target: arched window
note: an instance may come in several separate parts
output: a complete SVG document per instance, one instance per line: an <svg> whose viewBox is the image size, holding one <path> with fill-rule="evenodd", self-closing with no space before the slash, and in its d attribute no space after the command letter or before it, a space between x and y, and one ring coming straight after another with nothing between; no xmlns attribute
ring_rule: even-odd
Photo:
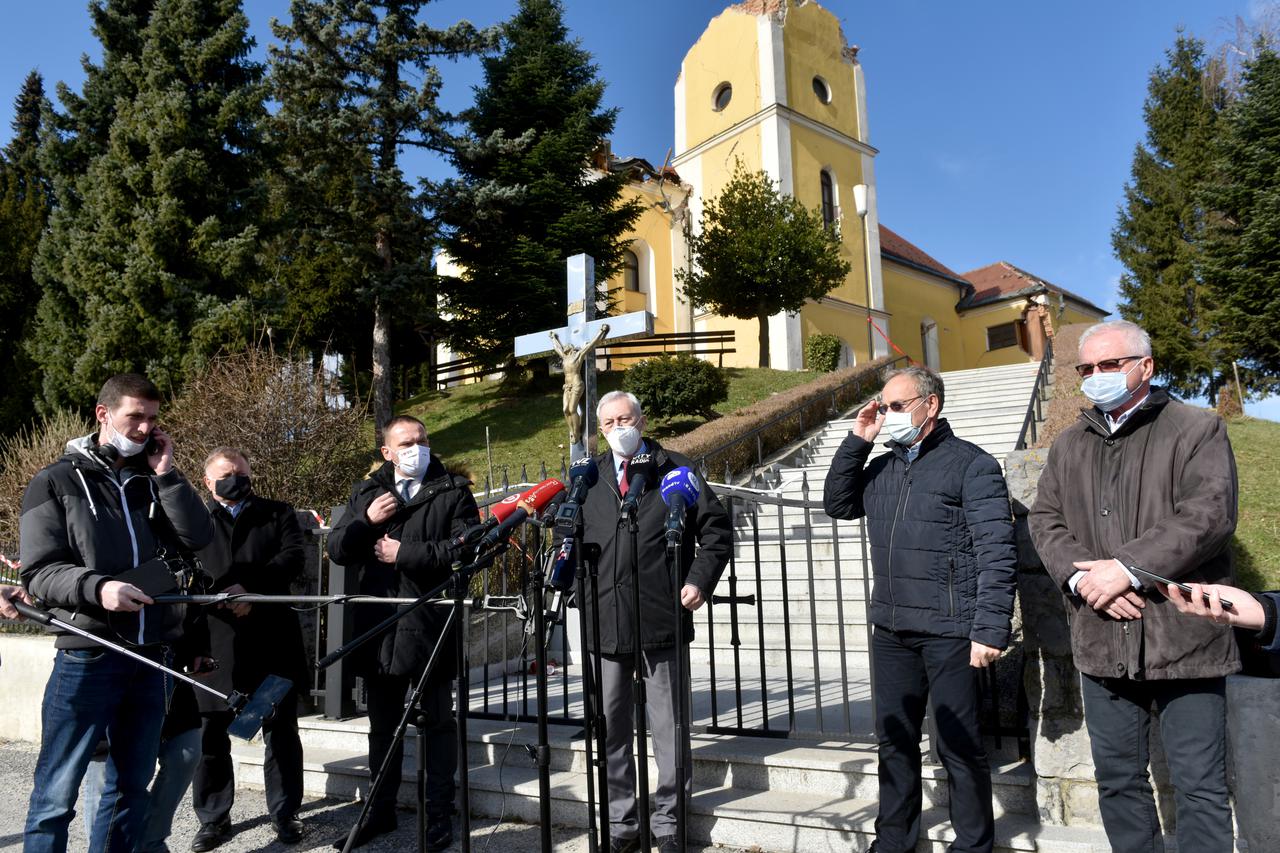
<svg viewBox="0 0 1280 853"><path fill-rule="evenodd" d="M726 108L730 102L732 97L732 86L728 82L724 82L717 87L713 94L713 109L718 112Z"/></svg>
<svg viewBox="0 0 1280 853"><path fill-rule="evenodd" d="M639 275L639 261L637 256L632 250L625 250L623 260L623 277L624 291L631 292L640 292Z"/></svg>
<svg viewBox="0 0 1280 853"><path fill-rule="evenodd" d="M826 104L830 103L832 99L831 91L826 81L821 76L815 76L812 81L813 91L821 103Z"/></svg>
<svg viewBox="0 0 1280 853"><path fill-rule="evenodd" d="M833 182L829 171L823 170L820 174L821 196L822 216L824 225L829 228L833 226L836 217Z"/></svg>

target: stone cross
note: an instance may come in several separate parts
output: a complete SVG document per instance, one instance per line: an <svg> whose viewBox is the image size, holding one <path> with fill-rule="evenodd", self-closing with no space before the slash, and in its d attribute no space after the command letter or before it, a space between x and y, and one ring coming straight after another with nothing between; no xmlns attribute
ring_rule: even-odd
<svg viewBox="0 0 1280 853"><path fill-rule="evenodd" d="M596 318L594 259L581 253L567 259L567 326L520 335L515 340L514 353L517 358L552 352L556 347L551 336L556 336L564 349L583 350L600 334L602 327L607 327L599 344L631 338L651 336L653 332L653 315L646 311L631 312L620 316ZM566 376L566 409L571 402L578 411L577 423L582 425L580 436L572 433L574 422L565 414L570 427L570 461L586 456L594 445L596 392L595 357L578 358L583 364L582 386L585 393L571 395L571 377Z"/></svg>

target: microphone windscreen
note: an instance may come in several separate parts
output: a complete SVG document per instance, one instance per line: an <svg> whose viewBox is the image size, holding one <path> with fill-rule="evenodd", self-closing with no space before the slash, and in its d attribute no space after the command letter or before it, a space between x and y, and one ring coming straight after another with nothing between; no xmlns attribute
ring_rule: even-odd
<svg viewBox="0 0 1280 853"><path fill-rule="evenodd" d="M669 506L675 494L683 495L687 505L695 502L700 492L700 486L698 478L690 468L682 466L669 472L663 477L660 488L663 501Z"/></svg>
<svg viewBox="0 0 1280 853"><path fill-rule="evenodd" d="M498 522L505 521L515 510L526 493L508 495L501 501L493 505L490 509L491 517Z"/></svg>
<svg viewBox="0 0 1280 853"><path fill-rule="evenodd" d="M526 508L531 514L539 512L545 508L558 494L564 491L565 487L561 481L555 478L548 478L520 495L518 503Z"/></svg>
<svg viewBox="0 0 1280 853"><path fill-rule="evenodd" d="M587 487L594 486L599 479L599 470L594 461L587 456L572 463L568 473L570 481L573 482L581 478L585 478Z"/></svg>

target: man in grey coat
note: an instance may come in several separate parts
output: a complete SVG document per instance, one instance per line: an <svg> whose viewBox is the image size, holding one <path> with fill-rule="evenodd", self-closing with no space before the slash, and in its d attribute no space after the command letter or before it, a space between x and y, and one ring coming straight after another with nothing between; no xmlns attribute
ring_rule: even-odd
<svg viewBox="0 0 1280 853"><path fill-rule="evenodd" d="M142 623L121 627L153 599L127 578L133 569L165 568L152 562L162 550L203 548L213 531L204 502L173 464L173 441L156 425L161 395L152 383L136 373L109 378L100 392L95 410L99 432L69 442L65 455L36 474L24 494L20 524L21 578L29 593L63 619L101 637L135 646L135 651L158 662L165 657L164 646L142 636ZM42 740L27 817L24 851L64 851L81 780L99 740L110 742L104 786L89 842L90 850L132 851L147 807L147 788L155 768L166 704L165 676L160 672L74 634L57 632L57 655L42 706Z"/></svg>
<svg viewBox="0 0 1280 853"><path fill-rule="evenodd" d="M1235 527L1238 494L1235 464L1223 421L1216 414L1183 405L1151 383L1155 370L1148 334L1132 323L1120 321L1091 326L1081 337L1079 371L1085 396L1094 404L1053 443L1029 519L1032 536L1046 569L1062 588L1068 604L1075 662L1082 675L1082 693L1099 790L1102 818L1113 850L1163 852L1162 834L1148 777L1148 740L1151 709L1159 709L1162 735L1176 792L1178 849L1209 853L1232 850L1232 827L1225 768L1225 676L1239 669L1238 649L1228 628L1208 621L1182 619L1159 585L1131 570L1138 567L1181 582L1228 583L1233 571L1228 543Z"/></svg>

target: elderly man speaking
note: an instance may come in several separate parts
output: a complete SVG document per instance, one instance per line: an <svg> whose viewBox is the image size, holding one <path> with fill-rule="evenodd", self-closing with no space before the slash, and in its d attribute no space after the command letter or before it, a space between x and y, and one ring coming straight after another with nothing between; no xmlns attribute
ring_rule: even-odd
<svg viewBox="0 0 1280 853"><path fill-rule="evenodd" d="M891 373L879 397L860 409L854 427L837 452L826 481L823 506L833 518L850 519L866 516L875 583L868 616L874 627L872 650L879 763L879 809L874 850L880 853L904 853L917 849L922 798L920 738L927 697L932 699L937 725L938 753L947 771L951 820L957 837L949 849L958 853L988 853L993 849L994 831L991 778L979 728L978 668L989 666L1008 643L1014 595L1016 553L1010 503L999 463L979 447L956 437L940 414L945 396L939 375L926 367L911 367ZM887 432L890 452L867 463L875 439Z"/></svg>

